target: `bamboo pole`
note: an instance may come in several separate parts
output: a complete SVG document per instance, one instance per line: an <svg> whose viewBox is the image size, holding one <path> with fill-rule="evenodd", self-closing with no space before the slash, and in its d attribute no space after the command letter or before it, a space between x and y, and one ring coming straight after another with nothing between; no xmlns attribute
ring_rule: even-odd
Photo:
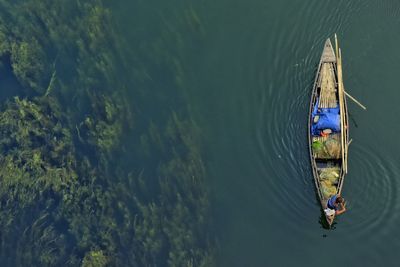
<svg viewBox="0 0 400 267"><path fill-rule="evenodd" d="M337 60L337 64L338 84L339 106L340 110L340 114L341 136L341 144L342 160L342 164L344 172L347 173L347 157L346 153L347 149L347 142L345 124L344 126L345 118L344 96L343 84L342 71L341 51L338 47L338 44L337 37L335 34L335 39L336 49L338 52L337 56L336 54Z"/></svg>
<svg viewBox="0 0 400 267"><path fill-rule="evenodd" d="M342 188L343 188L344 177L342 177L340 181L339 189L338 194L341 195ZM346 150L346 158L348 153L348 148L350 144L351 144L353 140L352 139L347 143ZM347 167L347 157L346 159L346 169Z"/></svg>
<svg viewBox="0 0 400 267"><path fill-rule="evenodd" d="M348 146L352 143L353 139L349 139L351 140L348 142Z"/></svg>
<svg viewBox="0 0 400 267"><path fill-rule="evenodd" d="M345 91L344 92L347 97L348 97L362 108L365 110L367 109L367 108L353 97L348 93Z"/></svg>
<svg viewBox="0 0 400 267"><path fill-rule="evenodd" d="M342 93L341 102L342 100L343 113L341 114L342 118L343 132L342 137L343 135L343 139L342 141L344 145L344 153L343 151L344 158L343 160L345 168L344 168L346 175L347 173L347 156L348 152L347 133L347 125L348 127L347 118L347 110L346 112L344 103L345 99L343 79L343 71L341 74L341 89ZM342 57L341 50L339 47L340 64L341 72L342 70Z"/></svg>
<svg viewBox="0 0 400 267"><path fill-rule="evenodd" d="M339 51L337 50L339 49L337 36L335 32L335 51L337 62L338 62Z"/></svg>

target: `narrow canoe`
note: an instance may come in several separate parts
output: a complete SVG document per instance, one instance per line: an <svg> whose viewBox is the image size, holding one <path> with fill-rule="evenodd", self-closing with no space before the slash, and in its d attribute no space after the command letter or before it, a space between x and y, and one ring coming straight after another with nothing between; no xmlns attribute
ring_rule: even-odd
<svg viewBox="0 0 400 267"><path fill-rule="evenodd" d="M326 39L324 47L315 78L311 98L309 111L308 130L309 151L313 175L318 196L323 210L327 209L327 200L333 195L341 193L345 176L347 172L348 132L348 116L346 99L344 92L342 77L341 60L341 51L336 47L336 55L330 39ZM333 222L335 215L328 215L324 212L327 223L331 226Z"/></svg>

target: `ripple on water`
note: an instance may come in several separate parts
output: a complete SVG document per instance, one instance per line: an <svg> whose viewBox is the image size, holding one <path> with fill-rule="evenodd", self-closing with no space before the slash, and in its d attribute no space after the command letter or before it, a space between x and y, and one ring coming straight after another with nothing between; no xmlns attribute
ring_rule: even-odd
<svg viewBox="0 0 400 267"><path fill-rule="evenodd" d="M388 0L386 1L379 1L376 3L380 6L378 7L381 8L384 10L384 14L388 17L393 17L398 19L399 21L400 17L400 2L397 0ZM374 11L375 13L375 10Z"/></svg>
<svg viewBox="0 0 400 267"><path fill-rule="evenodd" d="M356 143L351 148L349 156L351 161L350 168L353 166L352 176L346 179L344 189L344 193L346 193L346 188L351 190L348 198L351 199L349 203L349 207L351 219L347 227L356 235L364 236L369 235L377 235L385 231L387 224L397 220L400 214L393 211L400 209L400 204L398 203L396 194L397 190L397 178L398 168L391 158L387 158L385 154L381 154L381 149L366 145L361 146Z"/></svg>
<svg viewBox="0 0 400 267"><path fill-rule="evenodd" d="M234 116L249 116L248 122L256 113L256 119L253 131L255 156L253 161L261 176L257 182L271 192L275 192L272 197L274 203L287 220L302 221L308 223L315 223L319 218L310 217L304 210L318 210L319 204L315 196L315 192L308 155L306 126L310 94L315 73L324 42L336 32L340 34L346 30L352 15L360 10L363 5L362 1L343 1L327 16L321 16L316 10L331 8L331 2L314 0L290 7L285 6L285 10L291 30L281 30L282 17L272 22L267 28L262 25L253 25L252 31L242 29L242 34L235 39L235 51L246 51L246 53L234 53L233 69L237 82L247 88L246 97L232 102L230 109L236 110L239 105L242 112Z"/></svg>
<svg viewBox="0 0 400 267"><path fill-rule="evenodd" d="M258 164L265 174L265 186L273 189L275 203L287 219L308 222L315 222L317 218L311 218L303 209L312 209L320 205L315 197L315 192L308 155L306 126L310 94L316 69L325 39L337 32L344 32L352 15L360 10L364 4L350 1L342 1L342 7L348 12L340 12L341 8L336 9L328 16L322 18L314 14L314 10L309 8L310 3L302 5L300 9L292 10L293 14L299 14L311 18L301 23L293 22L292 31L275 33L273 41L263 47L269 47L268 55L273 55L272 64L273 71L268 71L272 66L267 62L263 65L257 66L259 75L257 78L259 87L263 92L256 103L258 118L255 133L259 153ZM314 5L320 5L317 9L329 8L329 3L322 1L315 1ZM279 55L285 55L285 60ZM257 54L257 49L252 53Z"/></svg>

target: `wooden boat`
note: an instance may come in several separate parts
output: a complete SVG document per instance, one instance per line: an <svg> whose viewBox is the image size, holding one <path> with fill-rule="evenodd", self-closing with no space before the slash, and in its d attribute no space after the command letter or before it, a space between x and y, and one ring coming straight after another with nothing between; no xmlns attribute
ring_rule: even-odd
<svg viewBox="0 0 400 267"><path fill-rule="evenodd" d="M319 199L327 221L330 227L332 225L335 215L328 215L329 210L325 211L327 207L327 201L332 195L341 193L345 176L347 173L347 157L349 141L348 115L346 99L343 85L342 76L341 51L338 47L336 35L335 34L336 54L329 38L326 40L315 78L311 98L309 113L308 128L309 150L310 157L313 175Z"/></svg>

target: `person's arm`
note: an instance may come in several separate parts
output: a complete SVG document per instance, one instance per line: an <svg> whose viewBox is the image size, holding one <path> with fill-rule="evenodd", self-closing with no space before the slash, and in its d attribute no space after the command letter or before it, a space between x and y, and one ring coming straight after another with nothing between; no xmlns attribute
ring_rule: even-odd
<svg viewBox="0 0 400 267"><path fill-rule="evenodd" d="M341 209L336 211L336 215L339 215L345 212L346 210L345 204L346 206L345 202L342 206L341 204L342 208Z"/></svg>

